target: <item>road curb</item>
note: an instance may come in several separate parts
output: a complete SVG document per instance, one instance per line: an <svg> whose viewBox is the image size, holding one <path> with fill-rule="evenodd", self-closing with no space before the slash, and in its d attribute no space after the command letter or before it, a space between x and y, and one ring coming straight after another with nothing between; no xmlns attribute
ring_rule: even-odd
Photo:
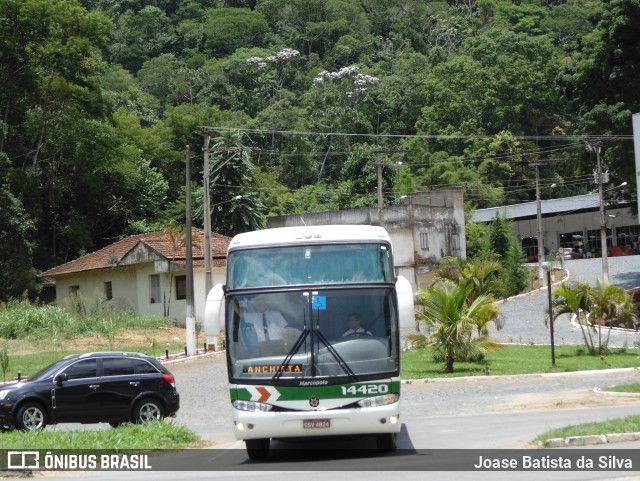
<svg viewBox="0 0 640 481"><path fill-rule="evenodd" d="M625 442L632 442L640 440L640 432L635 432L633 433L615 433L600 435L575 436L564 438L554 438L546 440L543 444L545 448L553 448L572 447L594 445L607 444Z"/></svg>
<svg viewBox="0 0 640 481"><path fill-rule="evenodd" d="M593 370L565 372L549 373L535 373L525 374L503 375L464 376L456 377L429 378L423 379L415 379L401 380L402 384L441 382L476 381L491 379L491 380L504 379L534 378L537 377L561 377L581 375L580 376L596 375L604 373L611 373L630 372L635 371L640 372L640 368L634 367L628 368L620 368ZM608 393L606 390L601 393Z"/></svg>
<svg viewBox="0 0 640 481"><path fill-rule="evenodd" d="M601 388L597 387L593 389L594 393L605 395L616 397L623 397L640 398L640 393L628 392L607 391L603 391Z"/></svg>

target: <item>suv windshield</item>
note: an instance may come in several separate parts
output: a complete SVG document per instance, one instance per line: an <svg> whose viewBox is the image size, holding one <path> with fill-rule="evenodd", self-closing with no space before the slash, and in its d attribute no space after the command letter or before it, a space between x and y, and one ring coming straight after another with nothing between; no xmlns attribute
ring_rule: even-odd
<svg viewBox="0 0 640 481"><path fill-rule="evenodd" d="M28 381L39 381L47 379L51 377L63 367L69 363L65 360L61 360L47 366L36 373L32 376L29 376Z"/></svg>
<svg viewBox="0 0 640 481"><path fill-rule="evenodd" d="M228 294L227 299L227 344L231 378L240 381L288 380L329 376L337 382L343 382L344 378L363 379L370 375L398 375L398 342L397 321L393 318L395 297L391 287L350 286L348 287L246 294Z"/></svg>

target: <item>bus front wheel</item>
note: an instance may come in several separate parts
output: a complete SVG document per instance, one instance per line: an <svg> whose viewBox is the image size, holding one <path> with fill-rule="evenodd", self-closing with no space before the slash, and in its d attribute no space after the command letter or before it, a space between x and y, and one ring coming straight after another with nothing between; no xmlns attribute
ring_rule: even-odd
<svg viewBox="0 0 640 481"><path fill-rule="evenodd" d="M397 433L385 433L376 435L376 443L378 451L383 452L388 452L395 451L397 447Z"/></svg>
<svg viewBox="0 0 640 481"><path fill-rule="evenodd" d="M267 458L268 456L270 444L270 438L266 438L264 439L253 439L245 440L246 448L248 456L252 460L259 460Z"/></svg>

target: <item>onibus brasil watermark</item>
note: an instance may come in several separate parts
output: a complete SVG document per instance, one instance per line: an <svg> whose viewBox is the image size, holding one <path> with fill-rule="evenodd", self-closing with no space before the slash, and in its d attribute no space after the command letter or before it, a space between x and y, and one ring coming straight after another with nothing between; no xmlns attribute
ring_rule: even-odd
<svg viewBox="0 0 640 481"><path fill-rule="evenodd" d="M6 466L7 470L34 470L38 471L47 470L152 470L149 454L131 453L107 453L93 452L89 453L67 452L38 451L33 450L15 450L7 451Z"/></svg>

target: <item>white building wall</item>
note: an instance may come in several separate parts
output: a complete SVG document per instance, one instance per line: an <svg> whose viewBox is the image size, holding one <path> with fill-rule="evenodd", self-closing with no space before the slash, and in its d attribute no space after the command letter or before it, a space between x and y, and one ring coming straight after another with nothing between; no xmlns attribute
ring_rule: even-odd
<svg viewBox="0 0 640 481"><path fill-rule="evenodd" d="M165 261L161 262L148 263L117 267L58 276L56 278L56 304L66 308L72 305L71 286L79 286L78 293L86 300L88 310L101 297L105 297L105 282L111 281L113 301L118 308L133 310L142 316L163 316L167 307L169 316L180 325L185 325L186 315L186 300L176 300L175 276L185 275L186 271L173 271L173 282ZM203 323L206 297L205 288L205 273L203 268L194 269L194 298L196 322ZM160 274L160 284L161 298L159 302L151 303L151 286L150 275ZM213 269L213 283L225 283L226 271L225 267L217 267Z"/></svg>
<svg viewBox="0 0 640 481"><path fill-rule="evenodd" d="M78 293L87 300L96 300L105 295L105 282L112 281L112 294L119 307L138 310L137 284L136 280L135 267L126 267L95 271L90 271L56 277L56 304L62 307L70 307L72 298L71 286L78 286Z"/></svg>

